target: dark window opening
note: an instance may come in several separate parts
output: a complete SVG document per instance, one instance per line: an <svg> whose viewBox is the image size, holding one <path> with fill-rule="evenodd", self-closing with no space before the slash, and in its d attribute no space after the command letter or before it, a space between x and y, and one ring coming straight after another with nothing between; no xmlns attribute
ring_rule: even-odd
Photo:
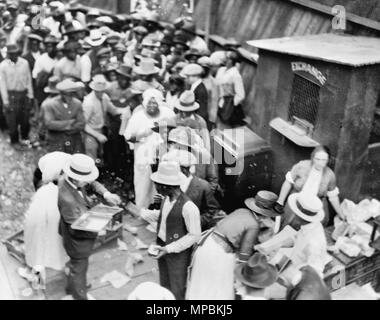
<svg viewBox="0 0 380 320"><path fill-rule="evenodd" d="M320 100L320 93L319 95L320 86L313 82L295 73L294 77L290 103L289 110L289 120L293 121L295 117L306 121L315 126L317 119Z"/></svg>

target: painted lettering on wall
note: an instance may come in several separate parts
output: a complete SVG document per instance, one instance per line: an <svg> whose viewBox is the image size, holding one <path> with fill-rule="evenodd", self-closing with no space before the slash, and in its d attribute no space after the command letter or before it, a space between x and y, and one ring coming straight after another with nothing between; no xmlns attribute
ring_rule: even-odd
<svg viewBox="0 0 380 320"><path fill-rule="evenodd" d="M318 69L311 65L303 62L293 62L291 63L292 67L292 70L295 71L301 71L306 72L314 76L321 84L322 85L324 85L327 80L326 78Z"/></svg>

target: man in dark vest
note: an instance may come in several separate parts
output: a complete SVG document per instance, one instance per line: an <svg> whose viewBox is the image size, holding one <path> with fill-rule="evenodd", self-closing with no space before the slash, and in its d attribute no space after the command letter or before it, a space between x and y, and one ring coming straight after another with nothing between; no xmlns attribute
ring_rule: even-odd
<svg viewBox="0 0 380 320"><path fill-rule="evenodd" d="M163 161L159 164L158 171L152 174L151 178L155 185L158 192L165 197L160 210L142 210L141 217L147 220L154 220L158 221L157 227L158 261L159 268L160 284L172 292L177 300L183 300L185 296L187 276L187 270L191 260L192 247L199 239L201 235L200 215L199 210L196 206L180 189L180 184L183 177L181 173L179 164L176 162Z"/></svg>
<svg viewBox="0 0 380 320"><path fill-rule="evenodd" d="M181 171L184 175L180 188L194 203L200 209L201 225L203 231L215 226L217 216L220 211L220 206L217 200L215 199L213 191L211 189L210 184L206 181L193 175L192 172L197 161L196 157L190 152L183 150L172 150L163 156L162 161L178 161L180 166Z"/></svg>
<svg viewBox="0 0 380 320"><path fill-rule="evenodd" d="M83 154L76 154L72 156L70 163L64 169L64 180L60 181L59 185L58 200L58 206L61 218L59 225L59 232L63 239L63 245L70 259L70 271L66 290L67 294L71 294L75 300L87 300L87 284L86 277L89 261L97 235L96 233L72 229L71 226L82 214L90 209L92 205L90 200L87 195L87 188L90 187L97 193L103 195L104 199L112 205L118 205L121 199L116 195L111 193L103 186L99 183L95 181L98 177L99 173L94 161L89 157Z"/></svg>

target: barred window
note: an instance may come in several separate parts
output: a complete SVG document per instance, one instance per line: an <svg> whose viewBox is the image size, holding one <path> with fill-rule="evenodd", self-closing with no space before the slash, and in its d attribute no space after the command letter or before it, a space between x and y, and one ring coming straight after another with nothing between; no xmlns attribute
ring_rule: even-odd
<svg viewBox="0 0 380 320"><path fill-rule="evenodd" d="M316 124L320 99L320 86L317 84L297 74L294 74L293 84L289 109L289 120L292 121L294 116L301 119L305 120L314 126Z"/></svg>

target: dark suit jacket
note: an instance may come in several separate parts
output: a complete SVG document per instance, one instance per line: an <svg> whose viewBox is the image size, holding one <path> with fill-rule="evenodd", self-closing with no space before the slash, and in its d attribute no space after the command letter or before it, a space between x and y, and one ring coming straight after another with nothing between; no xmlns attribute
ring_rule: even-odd
<svg viewBox="0 0 380 320"><path fill-rule="evenodd" d="M215 198L208 182L195 176L194 175L186 192L186 194L194 203L200 210L202 231L206 230L214 226L213 223L213 217L217 214L220 209L220 205Z"/></svg>
<svg viewBox="0 0 380 320"><path fill-rule="evenodd" d="M200 107L197 111L197 114L201 116L207 123L208 121L208 94L207 90L203 82L197 86L194 91L195 98L196 102L200 105Z"/></svg>
<svg viewBox="0 0 380 320"><path fill-rule="evenodd" d="M63 243L66 251L69 256L76 259L86 258L91 255L94 244L97 234L95 233L76 230L71 228L71 224L75 222L81 215L81 214L89 209L91 205L90 200L81 196L78 191L71 186L66 180L60 181L58 197L58 206L61 217L59 227L59 232L63 238Z"/></svg>

